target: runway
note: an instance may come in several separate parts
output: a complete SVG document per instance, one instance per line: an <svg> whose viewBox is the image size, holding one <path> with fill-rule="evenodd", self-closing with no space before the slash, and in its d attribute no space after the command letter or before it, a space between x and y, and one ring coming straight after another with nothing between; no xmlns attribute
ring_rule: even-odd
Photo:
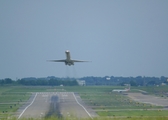
<svg viewBox="0 0 168 120"><path fill-rule="evenodd" d="M150 95L145 95L141 93L128 93L128 96L134 100L135 101L141 102L144 103L152 104L153 105L167 107L168 105L168 99L163 98Z"/></svg>
<svg viewBox="0 0 168 120"><path fill-rule="evenodd" d="M52 116L57 115L62 116L66 118L67 117L86 118L92 118L97 115L95 113L91 108L90 108L84 104L78 95L73 93L74 92L40 92L38 93L33 93L33 95L31 99L29 100L29 104L28 104L20 109L18 113L18 118L42 118L46 116Z"/></svg>

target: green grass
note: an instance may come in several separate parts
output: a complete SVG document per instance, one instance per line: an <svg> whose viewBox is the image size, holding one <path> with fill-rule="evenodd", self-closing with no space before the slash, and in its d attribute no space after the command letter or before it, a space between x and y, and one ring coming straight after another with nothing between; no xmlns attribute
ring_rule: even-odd
<svg viewBox="0 0 168 120"><path fill-rule="evenodd" d="M2 87L1 85L0 90L0 118L4 118L4 117L12 115L22 104L28 100L31 94L26 92L14 92L12 91L16 90L14 89L19 87L5 86Z"/></svg>

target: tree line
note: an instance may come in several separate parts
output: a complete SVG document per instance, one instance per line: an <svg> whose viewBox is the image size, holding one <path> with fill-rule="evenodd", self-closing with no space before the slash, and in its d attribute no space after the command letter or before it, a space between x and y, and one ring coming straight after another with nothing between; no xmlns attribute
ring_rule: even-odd
<svg viewBox="0 0 168 120"><path fill-rule="evenodd" d="M162 77L147 77L145 76L141 77L143 76L131 77L116 77L112 76L98 77L91 76L87 77L84 77L80 79L85 80L86 85L120 85L122 86L126 84L130 84L132 86L151 86L164 84L165 85L167 84L168 86L168 77L160 76Z"/></svg>
<svg viewBox="0 0 168 120"><path fill-rule="evenodd" d="M75 80L66 79L66 81L64 78L64 80L57 78L45 79L47 78L25 78L19 79L15 81L9 78L5 78L5 79L0 80L0 85L7 85L5 84L12 85L19 85L34 86L61 86L59 85L68 86L74 86L78 85L77 81Z"/></svg>
<svg viewBox="0 0 168 120"><path fill-rule="evenodd" d="M140 76L134 77L118 77L110 76L112 77L107 76L103 77L98 77L91 76L87 77L83 77L78 79L81 80L85 80L86 85L120 85L122 86L126 84L130 84L132 86L151 86L165 84L165 85L167 84L168 86L168 77L161 76L161 77L145 77ZM1 79L0 81L0 85L10 84L17 85L27 85L36 86L40 85L45 86L57 86L61 85L66 86L73 86L78 85L78 84L75 78L61 78L53 76L48 76L50 77L40 78L36 78L32 77L19 79L17 80L13 80L9 78Z"/></svg>

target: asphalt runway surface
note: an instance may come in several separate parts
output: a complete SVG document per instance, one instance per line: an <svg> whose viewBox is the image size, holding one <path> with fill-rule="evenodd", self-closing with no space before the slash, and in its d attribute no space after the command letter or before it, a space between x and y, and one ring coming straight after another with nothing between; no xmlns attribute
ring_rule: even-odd
<svg viewBox="0 0 168 120"><path fill-rule="evenodd" d="M18 118L42 118L48 116L67 117L86 118L92 118L97 116L97 114L88 106L84 104L79 95L72 92L40 92L38 93L33 93L32 97L29 100L23 107L18 110L17 115Z"/></svg>
<svg viewBox="0 0 168 120"><path fill-rule="evenodd" d="M142 103L146 103L158 106L168 107L168 99L163 98L155 96L142 94L143 93L127 93L129 97L133 99L135 101L141 102Z"/></svg>

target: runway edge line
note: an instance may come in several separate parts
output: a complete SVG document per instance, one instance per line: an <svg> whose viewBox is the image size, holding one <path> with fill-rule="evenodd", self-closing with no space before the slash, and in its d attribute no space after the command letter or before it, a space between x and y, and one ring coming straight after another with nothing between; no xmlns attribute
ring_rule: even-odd
<svg viewBox="0 0 168 120"><path fill-rule="evenodd" d="M78 105L80 105L85 111L89 116L92 120L93 118L83 105L80 104L74 94L73 92L73 95Z"/></svg>
<svg viewBox="0 0 168 120"><path fill-rule="evenodd" d="M20 118L27 109L29 107L33 104L37 96L37 92L35 96L36 97L34 97L32 102L25 108L19 116L18 119L20 119Z"/></svg>

